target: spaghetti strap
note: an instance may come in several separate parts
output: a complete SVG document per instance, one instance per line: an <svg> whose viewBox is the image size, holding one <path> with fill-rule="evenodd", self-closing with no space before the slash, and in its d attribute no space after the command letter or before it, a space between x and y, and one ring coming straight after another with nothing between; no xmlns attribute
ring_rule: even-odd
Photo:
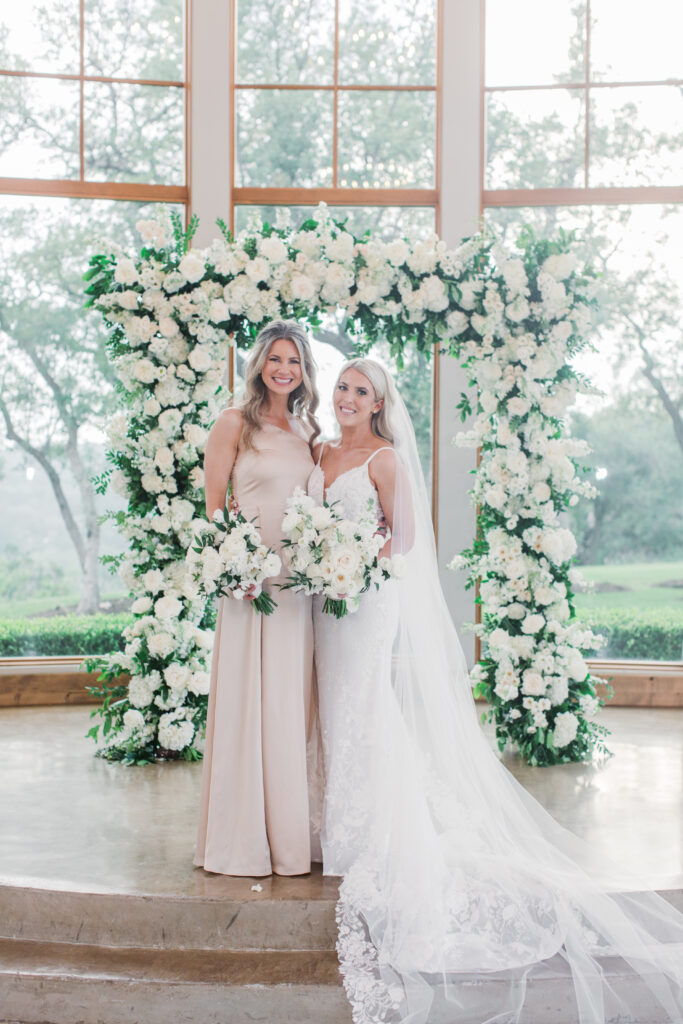
<svg viewBox="0 0 683 1024"><path fill-rule="evenodd" d="M319 466L321 465L321 461L323 452L325 445L326 441L322 441L318 457L317 464Z"/></svg>
<svg viewBox="0 0 683 1024"><path fill-rule="evenodd" d="M371 462L374 457L382 451L388 450L391 451L396 451L393 447L389 446L385 446L378 449L374 452L370 456L363 465L366 466Z"/></svg>

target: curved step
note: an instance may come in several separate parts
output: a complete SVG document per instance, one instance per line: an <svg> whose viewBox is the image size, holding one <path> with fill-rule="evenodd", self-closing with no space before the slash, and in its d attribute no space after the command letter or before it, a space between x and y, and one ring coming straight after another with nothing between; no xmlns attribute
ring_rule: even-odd
<svg viewBox="0 0 683 1024"><path fill-rule="evenodd" d="M261 893L249 891L249 898L192 897L157 894L93 893L39 888L17 885L0 885L0 938L137 948L240 951L261 950L289 951L293 950L330 951L335 949L336 933L335 917L336 887L325 880L316 899L308 886L309 899L273 898L271 887L264 885Z"/></svg>
<svg viewBox="0 0 683 1024"><path fill-rule="evenodd" d="M350 1011L341 984L336 957L332 952L256 952L181 951L111 948L73 944L0 940L0 1003L4 1017L26 1024L82 1024L86 1020L103 1024L167 1024L171 1018L175 1024L248 1024L261 1021L271 1024L300 1024L304 1021L324 1021L328 1024L350 1024Z"/></svg>

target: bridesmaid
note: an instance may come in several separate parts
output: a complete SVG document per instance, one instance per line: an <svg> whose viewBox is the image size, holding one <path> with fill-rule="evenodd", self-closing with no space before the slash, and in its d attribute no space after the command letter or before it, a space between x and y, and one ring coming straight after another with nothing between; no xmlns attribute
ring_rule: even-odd
<svg viewBox="0 0 683 1024"><path fill-rule="evenodd" d="M255 613L249 602L220 597L212 665L198 833L194 863L207 871L240 876L291 875L309 873L311 862L306 749L314 718L311 602L303 595L267 584L278 605L270 617ZM246 371L246 393L240 408L229 408L219 416L210 433L205 454L206 515L224 507L229 482L240 509L249 520L255 517L264 543L279 552L285 502L297 486L304 488L314 465L310 448L320 431L315 415L319 400L315 380L315 367L305 330L295 321L275 320L259 332Z"/></svg>

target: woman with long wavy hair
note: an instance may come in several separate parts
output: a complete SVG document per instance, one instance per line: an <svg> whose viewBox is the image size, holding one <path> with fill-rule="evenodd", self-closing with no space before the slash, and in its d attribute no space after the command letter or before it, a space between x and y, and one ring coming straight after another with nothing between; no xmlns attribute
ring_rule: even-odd
<svg viewBox="0 0 683 1024"><path fill-rule="evenodd" d="M214 873L251 876L300 874L309 872L311 859L306 750L313 714L313 645L311 604L304 595L276 589L277 578L266 583L278 605L271 616L256 614L247 601L220 597L213 655L198 833L194 864ZM279 551L285 502L297 486L304 487L314 465L310 449L320 430L314 414L319 403L310 344L303 328L294 321L275 320L260 331L247 367L245 396L239 408L227 408L217 419L208 437L204 467L207 516L224 507L228 489L247 519L255 519L264 544Z"/></svg>

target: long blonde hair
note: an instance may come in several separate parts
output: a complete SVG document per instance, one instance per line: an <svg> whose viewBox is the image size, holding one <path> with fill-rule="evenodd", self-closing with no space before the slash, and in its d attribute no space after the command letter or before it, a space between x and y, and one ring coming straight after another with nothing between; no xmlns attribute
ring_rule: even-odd
<svg viewBox="0 0 683 1024"><path fill-rule="evenodd" d="M246 369L245 380L245 394L241 404L245 425L242 433L241 444L246 448L252 447L253 436L261 427L261 411L269 391L261 378L261 372L274 342L280 339L291 341L298 351L301 363L302 382L288 397L288 411L303 420L312 430L309 443L312 447L321 429L315 415L320 401L316 385L316 368L306 330L295 320L275 320L265 326L259 333L254 344Z"/></svg>
<svg viewBox="0 0 683 1024"><path fill-rule="evenodd" d="M382 408L371 416L371 429L376 436L392 444L394 443L392 424L392 412L394 403L395 387L393 380L383 365L372 359L360 357L346 361L341 368L335 384L335 391L343 374L350 369L354 369L363 374L371 384L377 401L383 400Z"/></svg>

